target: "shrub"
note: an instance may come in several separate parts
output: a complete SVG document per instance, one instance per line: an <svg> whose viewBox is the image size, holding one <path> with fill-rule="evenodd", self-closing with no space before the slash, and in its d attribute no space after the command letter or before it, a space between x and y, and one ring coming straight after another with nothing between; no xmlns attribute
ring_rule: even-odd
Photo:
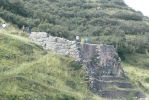
<svg viewBox="0 0 149 100"><path fill-rule="evenodd" d="M76 61L72 61L70 64L70 65L74 70L78 70L81 69L82 66L80 62Z"/></svg>
<svg viewBox="0 0 149 100"><path fill-rule="evenodd" d="M71 80L67 80L66 83L66 85L72 88L73 89L77 88L76 87L76 85L75 81Z"/></svg>
<svg viewBox="0 0 149 100"><path fill-rule="evenodd" d="M124 11L122 12L123 11L119 12L118 12L112 16L114 17L126 20L133 20L138 21L142 21L143 17L141 14L137 13L130 12L132 13Z"/></svg>
<svg viewBox="0 0 149 100"><path fill-rule="evenodd" d="M58 99L56 100L78 100L76 98L70 95L64 94L62 94L58 96L57 95Z"/></svg>

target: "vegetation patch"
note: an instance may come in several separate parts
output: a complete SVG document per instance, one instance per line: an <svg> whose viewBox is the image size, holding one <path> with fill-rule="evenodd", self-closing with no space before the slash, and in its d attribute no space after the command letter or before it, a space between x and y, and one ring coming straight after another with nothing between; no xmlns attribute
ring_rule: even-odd
<svg viewBox="0 0 149 100"><path fill-rule="evenodd" d="M124 65L124 69L131 80L138 88L139 89L143 89L141 90L145 92L144 93L148 96L149 92L149 86L148 73L149 75L148 70L149 68L145 65L143 64L147 64L149 61L149 59L147 55L143 54L134 54L132 55L128 55L126 59L123 64L124 64L123 67Z"/></svg>
<svg viewBox="0 0 149 100"><path fill-rule="evenodd" d="M1 35L0 40L0 90L0 98L4 100L30 100L34 99L39 100L87 100L87 98L89 98L93 100L99 100L100 98L92 94L89 90L86 83L85 84L84 78L85 74L83 68L82 70L80 66L78 69L78 65L77 63L75 67L70 63L74 62L72 58L64 57L50 53L51 52L47 53L38 46L32 43L27 39L26 38L10 34L0 34Z"/></svg>

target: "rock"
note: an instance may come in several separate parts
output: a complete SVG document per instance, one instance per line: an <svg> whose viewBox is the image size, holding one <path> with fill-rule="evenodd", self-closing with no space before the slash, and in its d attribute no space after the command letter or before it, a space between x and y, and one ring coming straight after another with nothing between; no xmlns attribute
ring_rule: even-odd
<svg viewBox="0 0 149 100"><path fill-rule="evenodd" d="M55 37L49 36L47 41L48 43L52 42L56 42L56 38L58 37Z"/></svg>
<svg viewBox="0 0 149 100"><path fill-rule="evenodd" d="M31 40L32 38L37 39L47 38L48 34L45 32L32 32L30 35Z"/></svg>

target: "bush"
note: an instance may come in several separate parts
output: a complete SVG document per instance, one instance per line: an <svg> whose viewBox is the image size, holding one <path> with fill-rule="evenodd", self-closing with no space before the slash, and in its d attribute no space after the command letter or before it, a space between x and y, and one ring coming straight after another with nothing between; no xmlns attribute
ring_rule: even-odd
<svg viewBox="0 0 149 100"><path fill-rule="evenodd" d="M25 44L20 44L19 46L18 44L18 48L23 54L27 55L29 55L33 54L33 47L31 45Z"/></svg>
<svg viewBox="0 0 149 100"><path fill-rule="evenodd" d="M22 0L1 0L0 2L0 6L4 8L4 9L8 9L7 10L12 12L16 14L23 15L21 16L26 16L26 17L30 15L31 14L27 11L30 11L26 8L25 8Z"/></svg>
<svg viewBox="0 0 149 100"><path fill-rule="evenodd" d="M2 10L4 9L0 9L0 11L1 11L3 12L0 12L0 16L5 20L9 21L17 25L19 26L17 27L21 28L23 25L28 26L33 26L34 24L34 20L30 21L32 20L30 18L26 18L18 15L15 15L15 14L5 10L3 11Z"/></svg>
<svg viewBox="0 0 149 100"><path fill-rule="evenodd" d="M141 14L130 12L132 13L124 11L122 12L123 11L119 12L118 12L112 16L114 17L126 20L133 20L138 21L142 21L143 17Z"/></svg>
<svg viewBox="0 0 149 100"><path fill-rule="evenodd" d="M70 95L62 94L58 96L57 95L58 99L56 100L78 100L76 98Z"/></svg>
<svg viewBox="0 0 149 100"><path fill-rule="evenodd" d="M145 82L149 83L149 78L147 78L146 77Z"/></svg>
<svg viewBox="0 0 149 100"><path fill-rule="evenodd" d="M76 61L72 61L70 64L70 65L74 70L78 70L81 69L82 65L80 62Z"/></svg>
<svg viewBox="0 0 149 100"><path fill-rule="evenodd" d="M75 81L71 80L67 80L66 83L66 85L72 88L72 89L76 89L76 85Z"/></svg>

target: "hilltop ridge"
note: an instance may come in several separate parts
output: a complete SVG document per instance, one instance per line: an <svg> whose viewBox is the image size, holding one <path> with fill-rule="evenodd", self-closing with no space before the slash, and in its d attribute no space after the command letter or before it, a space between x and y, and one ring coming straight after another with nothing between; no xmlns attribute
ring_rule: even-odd
<svg viewBox="0 0 149 100"><path fill-rule="evenodd" d="M141 12L136 11L126 5L123 0L68 0L35 0L37 1L31 0L0 0L0 17L7 21L12 23L16 25L20 28L24 27L32 27L32 31L38 32L39 31L43 31L48 33L54 36L64 37L68 39L74 39L76 34L82 37L90 36L92 38L92 42L95 43L111 44L118 48L119 55L124 59L126 54L135 52L144 53L149 50L149 39L147 38L149 33L149 18L144 16Z"/></svg>

